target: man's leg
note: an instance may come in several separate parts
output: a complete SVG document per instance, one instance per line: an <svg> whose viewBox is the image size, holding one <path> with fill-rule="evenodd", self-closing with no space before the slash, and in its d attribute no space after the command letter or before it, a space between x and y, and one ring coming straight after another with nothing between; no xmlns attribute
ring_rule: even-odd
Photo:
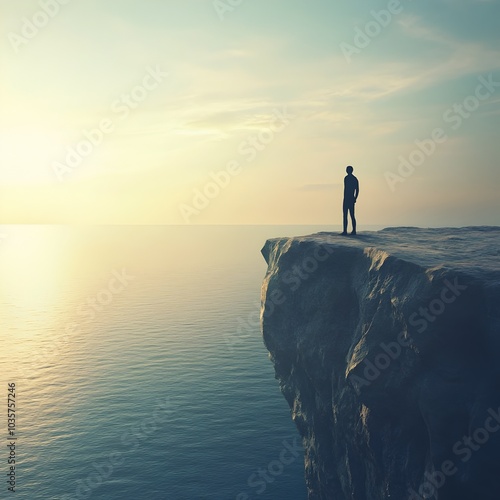
<svg viewBox="0 0 500 500"><path fill-rule="evenodd" d="M353 229L352 234L356 234L356 228L355 209L355 205L354 202L350 208L350 212L352 223L352 225Z"/></svg>
<svg viewBox="0 0 500 500"><path fill-rule="evenodd" d="M341 234L347 234L348 216L348 207L346 203L344 201L343 208L343 233Z"/></svg>

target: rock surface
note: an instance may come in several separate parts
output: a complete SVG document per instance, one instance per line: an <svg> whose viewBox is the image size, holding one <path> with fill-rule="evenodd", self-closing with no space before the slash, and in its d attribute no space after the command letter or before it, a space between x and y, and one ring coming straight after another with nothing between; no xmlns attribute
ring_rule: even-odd
<svg viewBox="0 0 500 500"><path fill-rule="evenodd" d="M364 500L432 498L442 500L500 499L500 227L432 229L392 228L347 238L331 233L267 240L262 252L269 266L262 287L261 320L265 345L269 350L282 391L291 408L292 417L302 437L305 449L305 475L309 499Z"/></svg>

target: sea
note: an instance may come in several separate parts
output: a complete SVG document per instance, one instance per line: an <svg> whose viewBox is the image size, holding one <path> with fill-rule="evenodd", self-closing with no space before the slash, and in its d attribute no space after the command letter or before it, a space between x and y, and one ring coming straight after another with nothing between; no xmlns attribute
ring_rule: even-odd
<svg viewBox="0 0 500 500"><path fill-rule="evenodd" d="M0 226L0 353L2 404L1 418L0 498L22 500L282 500L306 500L302 445L264 345L259 324L260 288L267 266L260 252L267 238L341 230L332 226L32 226Z"/></svg>

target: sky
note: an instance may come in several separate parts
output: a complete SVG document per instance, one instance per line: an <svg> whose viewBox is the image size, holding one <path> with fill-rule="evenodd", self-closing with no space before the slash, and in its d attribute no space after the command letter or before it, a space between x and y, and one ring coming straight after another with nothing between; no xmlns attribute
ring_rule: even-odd
<svg viewBox="0 0 500 500"><path fill-rule="evenodd" d="M500 2L483 0L386 0L382 1L230 0L0 0L0 224L341 224L344 169L351 164L361 185L357 211L358 225L441 226L499 225L500 89Z"/></svg>

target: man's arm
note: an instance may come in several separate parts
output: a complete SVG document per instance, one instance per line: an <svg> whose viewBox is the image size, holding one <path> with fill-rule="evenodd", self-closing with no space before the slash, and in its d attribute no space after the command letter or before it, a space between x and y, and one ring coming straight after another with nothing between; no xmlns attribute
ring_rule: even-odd
<svg viewBox="0 0 500 500"><path fill-rule="evenodd" d="M356 179L355 185L354 198L355 203L357 199L359 194L359 182L357 178Z"/></svg>

